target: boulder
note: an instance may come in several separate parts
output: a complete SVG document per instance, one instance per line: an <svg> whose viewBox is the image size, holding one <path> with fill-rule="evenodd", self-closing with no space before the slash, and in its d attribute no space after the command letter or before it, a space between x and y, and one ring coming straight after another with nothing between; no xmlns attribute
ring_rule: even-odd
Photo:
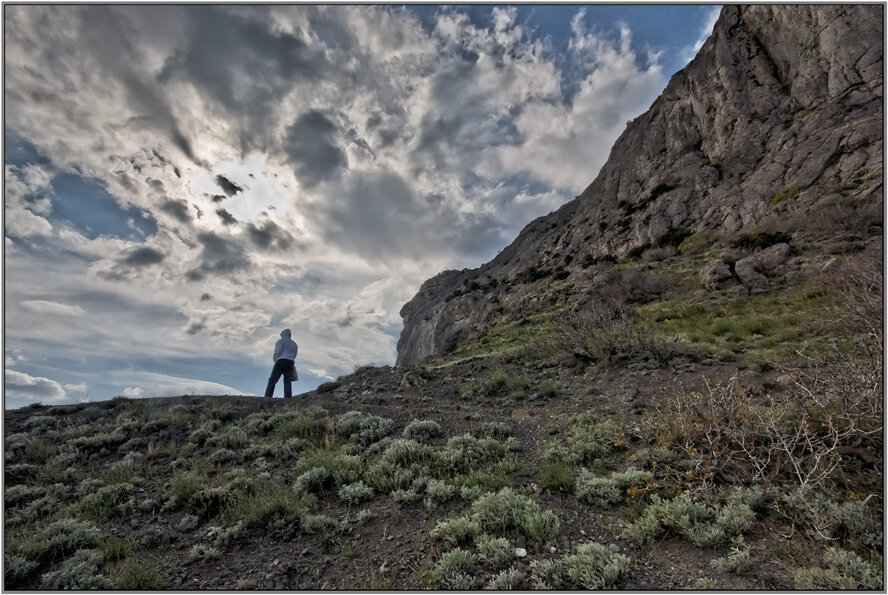
<svg viewBox="0 0 888 595"><path fill-rule="evenodd" d="M733 284L734 277L728 265L721 262L717 262L703 267L701 271L701 278L702 284L707 290L714 291L721 289Z"/></svg>
<svg viewBox="0 0 888 595"><path fill-rule="evenodd" d="M735 265L735 273L745 287L753 294L766 292L770 286L767 278L761 271L761 265L757 256L752 255L738 261Z"/></svg>
<svg viewBox="0 0 888 595"><path fill-rule="evenodd" d="M785 243L779 243L763 250L757 257L759 266L763 271L770 272L786 262L789 257L791 249L789 244Z"/></svg>

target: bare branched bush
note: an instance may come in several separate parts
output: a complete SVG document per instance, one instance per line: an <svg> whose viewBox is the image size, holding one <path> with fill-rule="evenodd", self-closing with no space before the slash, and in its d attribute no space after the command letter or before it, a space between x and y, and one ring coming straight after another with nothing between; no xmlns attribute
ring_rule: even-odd
<svg viewBox="0 0 888 595"><path fill-rule="evenodd" d="M828 321L831 326L843 328L851 332L866 333L869 345L883 346L884 315L883 310L884 299L882 262L880 258L860 258L846 261L827 274L823 280L827 288L840 296L839 303L834 310L834 320Z"/></svg>
<svg viewBox="0 0 888 595"><path fill-rule="evenodd" d="M763 480L776 483L788 482L803 486L826 487L830 478L850 453L875 464L878 451L871 442L882 437L882 408L880 392L880 379L873 369L864 367L855 374L847 360L843 364L797 375L788 390L769 395L766 399L758 399L740 387L735 376L726 382L711 383L707 380L703 391L680 391L653 405L653 415L648 414L647 423L654 438L690 457L702 457L706 469L727 482Z"/></svg>
<svg viewBox="0 0 888 595"><path fill-rule="evenodd" d="M638 324L636 312L632 309L608 300L591 300L578 309L563 313L557 322L554 340L557 348L583 362L597 362L607 365L639 358L653 359L659 362L668 360L669 352L668 347L651 332Z"/></svg>

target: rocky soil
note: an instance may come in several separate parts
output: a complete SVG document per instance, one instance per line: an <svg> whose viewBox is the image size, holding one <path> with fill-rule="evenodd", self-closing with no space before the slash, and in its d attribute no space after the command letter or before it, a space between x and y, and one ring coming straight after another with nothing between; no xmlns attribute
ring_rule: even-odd
<svg viewBox="0 0 888 595"><path fill-rule="evenodd" d="M640 421L644 408L667 391L698 386L704 378L735 373L735 369L678 361L663 369L567 368L554 362L534 364L498 359L476 359L440 368L367 368L289 400L254 397L197 396L143 400L116 399L102 403L14 410L6 413L6 435L29 431L29 419L37 415L64 419L67 424L113 418L135 406L148 405L166 410L180 405L196 411L227 404L235 407L237 420L258 411L269 416L284 410L320 406L335 416L356 409L395 421L391 434L398 435L413 419L438 421L448 437L472 431L487 422L504 422L520 445L520 467L509 479L516 488L536 493L540 506L557 512L562 528L545 553L534 552L517 565L526 574L530 561L571 552L577 545L592 539L632 558L631 569L618 587L629 590L663 590L693 588L697 579L713 574L708 563L725 552L696 548L676 537L668 537L648 547L635 546L620 537L626 521L639 512L629 506L603 510L589 507L570 494L551 493L534 487L543 445L559 436L577 414L588 411ZM189 552L201 544L212 545L223 525L218 517L201 520L186 510L138 509L123 519L107 518L95 522L105 531L131 540L142 559L151 560L165 575L164 589L238 590L417 589L433 587L428 574L444 548L429 535L439 520L464 514L466 505L452 501L430 511L421 503L397 503L389 495L376 495L361 508L372 512L371 518L327 539L301 532L286 541L253 529L223 550L218 559L189 561ZM762 525L747 537L753 551L763 554L753 572L721 580L724 587L746 589L788 589L793 583L784 555L774 556L774 551L793 552L796 547L787 527ZM495 372L526 375L534 385L549 379L559 386L558 397L544 397L533 390L519 397L462 395L459 386L469 380L485 381ZM163 502L168 491L165 478L146 475L137 488L137 496ZM185 441L193 428L179 428L145 438L172 443ZM355 515L331 493L323 508L336 519ZM119 453L103 452L89 457L89 468L100 469L121 458ZM751 370L740 370L741 383L752 390L761 390L762 375ZM18 588L40 589L40 581L35 577ZM7 474L7 486L24 480ZM160 456L158 465L170 464ZM515 546L526 546L520 537Z"/></svg>

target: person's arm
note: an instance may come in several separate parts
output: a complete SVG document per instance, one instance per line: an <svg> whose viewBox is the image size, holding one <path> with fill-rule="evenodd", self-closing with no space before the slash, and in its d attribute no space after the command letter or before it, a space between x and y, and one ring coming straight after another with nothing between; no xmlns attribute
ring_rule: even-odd
<svg viewBox="0 0 888 595"><path fill-rule="evenodd" d="M273 361L277 361L278 358L280 354L280 352L282 345L282 340L278 340L275 345L275 347L273 355Z"/></svg>

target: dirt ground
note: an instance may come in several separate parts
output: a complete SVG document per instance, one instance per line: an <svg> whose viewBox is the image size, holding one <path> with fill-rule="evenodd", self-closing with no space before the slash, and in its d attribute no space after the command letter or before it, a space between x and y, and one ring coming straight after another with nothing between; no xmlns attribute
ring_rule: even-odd
<svg viewBox="0 0 888 595"><path fill-rule="evenodd" d="M355 409L393 420L392 435L398 435L413 419L438 421L448 437L471 431L486 422L506 422L520 445L521 465L510 479L515 488L525 488L537 481L535 470L544 445L563 430L577 414L589 411L639 420L646 405L667 390L699 385L704 377L728 376L736 370L680 362L664 369L634 371L593 366L582 371L552 364L529 367L525 364L478 359L439 369L370 367L289 400L254 397L186 396L153 400L169 407L212 401L238 403L244 415L317 405L335 416ZM443 550L429 535L437 521L466 514L465 502L448 502L430 512L421 503L396 503L391 497L377 494L361 507L373 511L370 518L329 539L298 533L290 540L281 540L253 531L239 537L214 560L183 561L196 544L211 544L220 521L211 519L187 531L178 530L184 511L139 510L127 519L96 523L104 530L134 539L143 548L140 555L165 571L167 589L232 590L316 590L335 589L408 590L434 588L429 572ZM573 495L539 491L535 497L542 509L551 509L560 517L560 533L549 547L549 557L571 554L577 545L592 539L632 558L632 568L618 588L629 590L693 589L697 578L713 575L708 562L726 553L698 549L673 536L641 549L620 538L628 514L625 507L604 511L587 507ZM522 395L490 396L480 389L494 371L527 375L536 387L545 379L558 385L558 395L546 399L532 390ZM775 563L761 563L750 573L719 583L734 589L791 589L792 573ZM77 416L96 409L96 403L72 406L6 411L6 435L22 431L31 414ZM791 547L791 539L782 539L777 532L764 532L750 541L752 551ZM323 504L327 513L340 519L356 513L335 498ZM129 400L119 399L101 404L112 418ZM761 378L753 371L741 370L740 381L760 386ZM148 480L136 489L146 493L161 493L164 487ZM537 555L521 559L518 566L529 578L528 565ZM39 588L36 577L27 589ZM772 558L763 550L762 560Z"/></svg>

